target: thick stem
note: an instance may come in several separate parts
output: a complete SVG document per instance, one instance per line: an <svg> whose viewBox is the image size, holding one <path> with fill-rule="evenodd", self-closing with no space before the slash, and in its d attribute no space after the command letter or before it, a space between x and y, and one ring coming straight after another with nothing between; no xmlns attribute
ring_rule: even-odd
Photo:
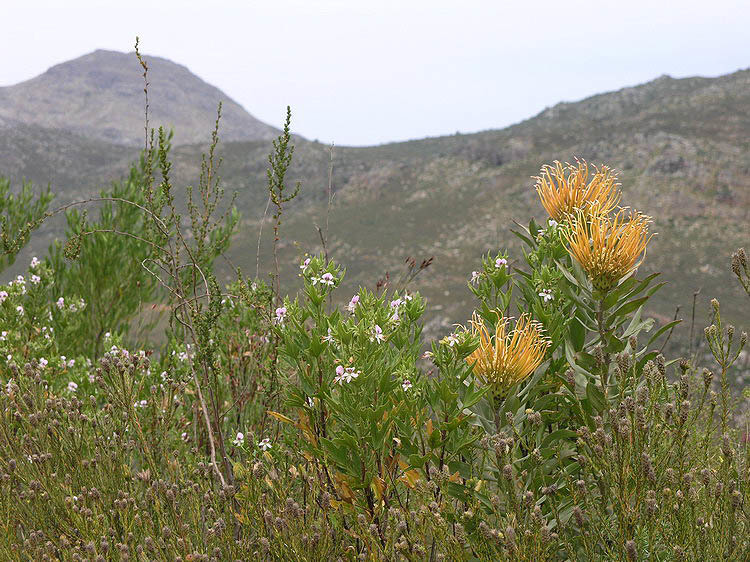
<svg viewBox="0 0 750 562"><path fill-rule="evenodd" d="M611 360L610 354L606 351L607 343L607 333L608 329L606 325L604 314L604 302L605 298L603 295L597 305L596 320L597 318L597 325L600 341L603 351L603 363L601 373L601 377L602 391L606 397L608 393L608 373Z"/></svg>

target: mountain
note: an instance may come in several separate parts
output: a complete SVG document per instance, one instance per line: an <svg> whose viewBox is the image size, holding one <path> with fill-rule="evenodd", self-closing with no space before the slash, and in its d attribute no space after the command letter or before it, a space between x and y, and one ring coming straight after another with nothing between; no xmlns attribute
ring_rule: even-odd
<svg viewBox="0 0 750 562"><path fill-rule="evenodd" d="M388 271L397 278L406 257L435 257L434 264L416 280L414 288L424 292L430 303L427 331L437 335L469 317L473 301L465 283L483 253L508 247L512 260L522 261L521 249L511 231L515 220L545 219L531 180L545 162L583 158L595 164L605 163L619 170L624 202L654 217L654 236L641 272L662 271L667 284L653 303L651 311L661 322L673 316L677 306L687 322L675 339L687 337L694 291L701 289L696 308L697 335L705 324L709 298L719 297L728 320L747 327L746 298L729 271L729 256L738 246L750 243L750 71L743 70L722 77L673 79L665 75L649 83L554 106L529 119L504 129L361 148L335 148L333 164L334 201L330 209L329 253L348 268L342 299L360 283L371 287ZM11 127L17 137L7 137L0 124L0 172L19 178L22 173L39 184L57 174L53 188L63 200L79 197L121 175L139 149L98 142L92 151L90 136L61 130ZM302 195L288 205L282 232L284 246L281 250L284 279L296 279L301 253L321 250L316 224L325 225L330 150L324 145L298 138L289 180L302 180ZM244 220L228 256L232 263L254 276L259 225L266 205L265 174L270 142L261 139L234 141L227 126L221 133L222 176L227 192L235 191ZM175 185L197 184L199 160L212 125L213 112L206 108L206 128L196 137L204 144L182 144L173 150ZM261 270L269 266L270 227L266 224L261 255ZM33 250L41 253L52 234L49 229L32 241ZM159 70L154 64L151 76L155 84ZM137 95L132 102L136 112L141 106ZM139 76L133 77L133 89L139 90ZM137 138L143 123L132 126Z"/></svg>
<svg viewBox="0 0 750 562"><path fill-rule="evenodd" d="M7 128L17 124L70 131L91 140L140 147L144 146L144 102L142 69L133 53L98 50L79 58L54 66L41 75L16 85L0 88L0 127ZM151 126L161 125L175 129L175 145L202 142L209 138L215 120L218 103L223 102L222 127L225 141L268 140L279 134L274 128L256 119L220 90L204 82L185 67L159 57L145 56L149 67L149 107Z"/></svg>

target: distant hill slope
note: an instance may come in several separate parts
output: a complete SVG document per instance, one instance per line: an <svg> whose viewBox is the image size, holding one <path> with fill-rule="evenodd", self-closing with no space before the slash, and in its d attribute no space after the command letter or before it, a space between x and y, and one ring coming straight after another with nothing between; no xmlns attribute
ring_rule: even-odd
<svg viewBox="0 0 750 562"><path fill-rule="evenodd" d="M530 217L545 218L530 179L543 163L580 157L597 164L606 163L618 169L623 186L623 202L653 216L655 233L642 271L662 271L668 284L652 308L663 319L672 316L677 305L688 319L694 290L702 288L697 321L704 326L707 299L718 296L730 320L747 327L746 300L729 272L729 255L740 245L750 246L750 70L720 77L676 79L662 77L648 83L549 108L530 119L507 128L466 135L456 135L364 148L336 148L334 152L334 200L330 217L330 253L348 267L345 293L361 283L371 286L386 271L397 272L406 256L435 257L435 265L419 278L418 287L431 302L428 330L436 334L469 317L472 302L465 281L483 253L508 246L513 260L523 259L511 230L514 220L525 221ZM27 162L25 175L41 184L53 173L57 179L53 187L66 200L89 193L99 179L101 186L120 175L138 151L101 143L92 151L87 138L49 130L14 129L26 145L5 136L0 123L0 173L19 175L19 161ZM299 139L289 180L302 180L302 196L290 204L282 232L285 243L282 253L286 279L296 279L298 257L305 251L318 251L321 245L314 224L324 224L329 155L328 146ZM265 172L270 141L257 140L221 143L220 152L224 159L221 173L226 191L238 191L237 204L245 218L228 257L248 274L254 275L258 227L266 203ZM199 137L203 144L177 146L173 151L175 184L197 183L200 154L211 127L212 111L206 108L206 127ZM45 248L50 233L37 237L36 252ZM261 264L269 265L268 246L264 244ZM227 124L221 137L225 142L232 138ZM136 112L141 107L137 97L132 101ZM159 71L155 65L151 76L155 82ZM8 153L1 143L16 147ZM133 125L136 137L143 126Z"/></svg>
<svg viewBox="0 0 750 562"><path fill-rule="evenodd" d="M0 124L18 123L73 132L88 138L115 144L144 146L144 106L142 70L134 54L98 50L79 58L54 66L36 78L12 86L0 88ZM201 142L208 138L215 118L218 102L223 102L223 133L226 141L271 139L278 133L274 128L256 119L220 90L204 82L185 67L162 58L146 56L149 67L149 93L151 124L156 127L163 125L176 131L175 144L187 144Z"/></svg>

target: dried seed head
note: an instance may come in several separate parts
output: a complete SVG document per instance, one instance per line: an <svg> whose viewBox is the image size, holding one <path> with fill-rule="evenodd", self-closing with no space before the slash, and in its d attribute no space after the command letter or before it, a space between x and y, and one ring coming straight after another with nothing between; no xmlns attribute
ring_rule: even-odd
<svg viewBox="0 0 750 562"><path fill-rule="evenodd" d="M636 423L639 429L644 430L647 428L647 421L644 407L640 404L636 406L635 416L636 418Z"/></svg>
<svg viewBox="0 0 750 562"><path fill-rule="evenodd" d="M635 541L629 539L625 544L625 548L627 556L629 562L637 561L637 551Z"/></svg>
<svg viewBox="0 0 750 562"><path fill-rule="evenodd" d="M631 396L627 396L622 404L623 404L625 408L629 413L633 413L634 412L635 404L635 399Z"/></svg>
<svg viewBox="0 0 750 562"><path fill-rule="evenodd" d="M577 505L576 505L573 510L573 515L579 528L583 528L584 524L585 524L584 515L582 509Z"/></svg>
<svg viewBox="0 0 750 562"><path fill-rule="evenodd" d="M722 444L721 449L723 454L726 459L731 459L733 455L733 451L731 446L730 437L725 433L722 437Z"/></svg>
<svg viewBox="0 0 750 562"><path fill-rule="evenodd" d="M656 359L656 365L661 376L664 377L666 376L666 365L664 356L660 354L658 354L655 359Z"/></svg>
<svg viewBox="0 0 750 562"><path fill-rule="evenodd" d="M626 352L620 352L616 357L617 364L620 370L623 375L628 373L632 365L631 359L630 355Z"/></svg>
<svg viewBox="0 0 750 562"><path fill-rule="evenodd" d="M734 490L731 495L731 500L732 506L735 510L736 509L740 508L742 504L742 495L738 490Z"/></svg>
<svg viewBox="0 0 750 562"><path fill-rule="evenodd" d="M524 502L527 506L531 506L533 504L534 500L534 495L532 491L526 491L524 495Z"/></svg>
<svg viewBox="0 0 750 562"><path fill-rule="evenodd" d="M596 362L599 367L603 366L605 362L605 355L604 348L600 345L594 346L593 354Z"/></svg>
<svg viewBox="0 0 750 562"><path fill-rule="evenodd" d="M687 399L689 392L689 382L688 375L684 374L680 377L679 390L681 399Z"/></svg>
<svg viewBox="0 0 750 562"><path fill-rule="evenodd" d="M744 248L740 248L737 252L733 253L731 260L731 268L733 272L737 277L741 277L743 266L743 260L746 268L746 258Z"/></svg>
<svg viewBox="0 0 750 562"><path fill-rule="evenodd" d="M270 544L269 540L265 537L261 537L259 541L260 546L264 554L268 554L270 551Z"/></svg>

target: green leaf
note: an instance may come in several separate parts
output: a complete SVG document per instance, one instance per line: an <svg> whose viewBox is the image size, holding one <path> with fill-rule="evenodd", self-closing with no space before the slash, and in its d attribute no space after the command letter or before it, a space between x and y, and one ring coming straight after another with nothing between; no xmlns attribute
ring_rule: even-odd
<svg viewBox="0 0 750 562"><path fill-rule="evenodd" d="M589 381L586 387L586 395L588 399L597 412L601 413L606 409L608 405L605 397L601 390L596 385L594 381Z"/></svg>
<svg viewBox="0 0 750 562"><path fill-rule="evenodd" d="M573 317L568 324L568 332L572 346L575 351L581 351L585 343L586 329L577 317Z"/></svg>
<svg viewBox="0 0 750 562"><path fill-rule="evenodd" d="M663 334L674 327L681 323L682 321L681 319L677 319L669 322L664 325L657 330L651 337L648 342L646 347L651 345Z"/></svg>
<svg viewBox="0 0 750 562"><path fill-rule="evenodd" d="M575 440L577 437L577 432L567 429L559 429L547 435L542 442L541 448L546 448L558 441L566 441Z"/></svg>
<svg viewBox="0 0 750 562"><path fill-rule="evenodd" d="M624 316L636 310L646 302L649 298L649 296L645 296L633 300L626 303L620 306L613 314L613 317Z"/></svg>
<svg viewBox="0 0 750 562"><path fill-rule="evenodd" d="M512 233L528 245L528 246L533 247L535 246L531 239L528 237L515 230L511 230Z"/></svg>

